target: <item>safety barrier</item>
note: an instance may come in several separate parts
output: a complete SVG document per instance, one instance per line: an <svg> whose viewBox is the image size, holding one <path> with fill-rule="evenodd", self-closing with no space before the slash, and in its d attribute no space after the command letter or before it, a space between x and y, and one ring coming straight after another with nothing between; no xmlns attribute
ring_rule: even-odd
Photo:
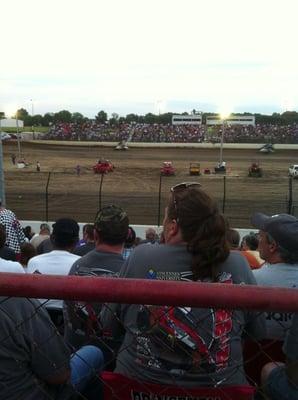
<svg viewBox="0 0 298 400"><path fill-rule="evenodd" d="M4 398L26 398L24 393L39 393L36 398L63 399L79 397L84 399L185 400L214 400L251 399L258 388L261 366L270 360L281 361L285 358L281 350L282 342L276 338L266 342L260 341L246 325L249 317L249 324L262 325L263 312L268 312L267 317L274 314L277 321L285 328L293 312L298 312L298 290L292 289L210 283L163 281L153 280L71 276L59 276L12 274L0 273L0 385ZM29 298L65 299L64 314L66 318L63 325L55 316L55 311L61 314L61 310L48 310L57 324L55 328L51 324L40 303ZM104 365L87 354L96 348L90 347L71 356L58 332L65 332L65 339L76 351L83 344L94 345L102 349L105 358ZM70 326L73 331L67 333L81 334L80 343L70 340L71 336L66 334ZM31 371L25 383L20 377ZM241 339L243 343L244 361L242 357ZM77 372L77 376L73 376L73 367ZM70 380L72 384L61 384ZM107 370L100 374L97 370ZM114 332L121 337L116 339ZM48 302L43 299L44 307ZM116 364L116 373L112 372ZM72 371L69 378L69 367ZM284 319L277 316L285 315Z"/></svg>

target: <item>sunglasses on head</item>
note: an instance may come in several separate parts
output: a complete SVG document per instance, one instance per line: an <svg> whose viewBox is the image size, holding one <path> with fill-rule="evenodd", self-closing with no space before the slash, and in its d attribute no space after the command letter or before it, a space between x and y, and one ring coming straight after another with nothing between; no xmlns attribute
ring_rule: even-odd
<svg viewBox="0 0 298 400"><path fill-rule="evenodd" d="M202 185L198 182L182 182L170 188L171 193L173 193L173 202L175 210L177 224L179 222L178 209L177 201L175 196L175 192L187 189L193 187L201 187Z"/></svg>
<svg viewBox="0 0 298 400"><path fill-rule="evenodd" d="M181 190L196 186L199 187L203 186L198 182L183 182L178 184L177 184L172 187L171 187L170 191L173 192L177 190Z"/></svg>

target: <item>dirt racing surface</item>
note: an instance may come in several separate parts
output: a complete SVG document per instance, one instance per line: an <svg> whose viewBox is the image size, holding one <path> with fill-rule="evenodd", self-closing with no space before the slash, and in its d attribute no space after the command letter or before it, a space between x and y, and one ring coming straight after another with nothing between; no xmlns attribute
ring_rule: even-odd
<svg viewBox="0 0 298 400"><path fill-rule="evenodd" d="M229 219L232 226L245 228L250 226L249 218L252 212L257 211L274 214L288 211L289 195L289 187L288 168L291 163L298 164L298 150L277 150L271 154L263 154L255 150L223 150L223 158L227 164L226 178L222 175L215 174L196 176L189 176L189 163L200 162L201 172L208 167L212 172L219 159L219 149L157 148L131 148L127 151L116 151L112 148L100 147L93 143L88 146L70 146L48 144L22 143L22 155L30 165L20 170L11 162L11 154L17 154L17 142L8 142L3 144L6 200L7 207L16 212L19 219L34 220L55 220L60 217L72 217L80 222L92 222L100 204L105 205L112 203L118 204L127 210L132 224L157 224L162 222L164 206L171 186L183 181L199 181L210 195L216 198L220 208ZM100 157L110 160L115 166L114 172L104 175L100 200L100 175L94 174L92 167ZM159 195L160 171L163 161L172 161L176 174L170 177L161 177L161 205L159 213ZM263 176L259 178L248 177L248 169L252 162L259 162ZM298 180L293 180L292 186L293 200L293 212L298 215ZM36 161L40 161L41 171L36 171ZM77 176L76 165L81 167L81 175ZM48 196L45 195L48 182Z"/></svg>

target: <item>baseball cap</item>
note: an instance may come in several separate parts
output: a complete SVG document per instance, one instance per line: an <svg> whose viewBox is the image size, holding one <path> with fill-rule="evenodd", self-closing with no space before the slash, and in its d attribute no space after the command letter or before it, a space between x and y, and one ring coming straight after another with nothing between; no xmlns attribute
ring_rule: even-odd
<svg viewBox="0 0 298 400"><path fill-rule="evenodd" d="M252 225L258 229L266 232L270 234L275 241L283 248L289 251L297 253L298 249L298 219L292 215L286 214L279 214L271 216L268 216L262 213L256 213L252 215L251 221Z"/></svg>
<svg viewBox="0 0 298 400"><path fill-rule="evenodd" d="M94 226L97 231L101 232L103 238L107 238L111 241L125 241L128 231L129 221L127 213L120 207L115 205L108 205L99 210L97 214L95 219Z"/></svg>

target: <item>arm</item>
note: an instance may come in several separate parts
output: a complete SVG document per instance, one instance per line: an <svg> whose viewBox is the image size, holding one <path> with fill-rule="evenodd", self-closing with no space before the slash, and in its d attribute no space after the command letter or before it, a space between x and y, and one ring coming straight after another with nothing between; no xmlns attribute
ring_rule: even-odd
<svg viewBox="0 0 298 400"><path fill-rule="evenodd" d="M55 327L52 323L46 311L35 301L29 300L34 311L32 314L30 319L26 319L24 325L27 344L31 349L31 367L33 372L42 380L51 384L60 384L68 381L70 374L70 352L63 339L58 333Z"/></svg>

